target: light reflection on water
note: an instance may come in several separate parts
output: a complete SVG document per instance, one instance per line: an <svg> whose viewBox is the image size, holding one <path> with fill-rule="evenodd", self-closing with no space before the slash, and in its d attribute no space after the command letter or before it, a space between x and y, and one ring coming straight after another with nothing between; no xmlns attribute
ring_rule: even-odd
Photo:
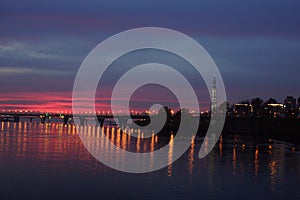
<svg viewBox="0 0 300 200"><path fill-rule="evenodd" d="M107 137L116 145L129 151L138 152L152 152L169 142L168 160L169 166L156 172L138 175L134 175L118 172L107 167L100 163L87 152L76 133L76 127L72 125L65 126L59 123L49 124L44 124L24 122L17 123L5 122L0 122L0 157L1 161L0 168L0 186L6 188L4 194L8 196L15 194L12 188L27 180L32 185L43 185L47 188L55 182L62 182L61 186L66 194L72 196L74 188L68 188L71 183L61 177L66 177L85 181L78 181L76 186L90 192L99 187L111 187L109 192L101 191L103 195L117 198L118 194L111 194L112 190L127 193L131 188L132 183L137 188L136 195L142 195L146 194L150 197L167 197L169 193L178 192L171 199L180 199L187 196L194 197L201 195L211 198L236 197L232 194L240 195L248 192L246 199L268 195L278 199L288 194L293 198L299 196L297 187L300 182L300 159L299 146L289 144L278 141L266 140L245 136L222 136L212 152L205 158L201 160L197 158L201 143L206 143L203 138L195 137L185 141L191 143L189 150L178 160L173 163L173 134L170 140L158 138L154 133L146 140L142 138L144 133L139 130L133 130L129 128L122 130L116 127L109 127L89 126L79 127L79 131L90 137L96 136L100 138ZM92 145L98 145L113 150L111 142L97 144L96 140ZM105 184L98 182L99 186L89 185L88 180L105 180ZM35 196L36 194L30 190L22 191L25 196ZM122 155L117 155L113 158L122 166ZM131 137L129 133L137 131L137 138ZM142 188L144 184L148 189ZM32 176L36 178L27 179ZM130 194L132 198L135 194Z"/></svg>

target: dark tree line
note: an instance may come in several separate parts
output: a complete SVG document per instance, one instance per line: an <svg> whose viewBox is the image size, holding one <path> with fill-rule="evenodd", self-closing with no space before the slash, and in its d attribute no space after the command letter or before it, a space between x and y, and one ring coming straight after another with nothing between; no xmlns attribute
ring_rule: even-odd
<svg viewBox="0 0 300 200"><path fill-rule="evenodd" d="M244 100L240 101L240 104L243 104L251 106L251 112L248 114L254 117L274 117L274 116L279 114L284 115L287 117L297 117L299 112L300 102L300 97L297 99L291 96L287 96L285 100L284 99L283 107L280 107L277 100L273 98L270 98L266 101L258 97L254 98L250 100Z"/></svg>

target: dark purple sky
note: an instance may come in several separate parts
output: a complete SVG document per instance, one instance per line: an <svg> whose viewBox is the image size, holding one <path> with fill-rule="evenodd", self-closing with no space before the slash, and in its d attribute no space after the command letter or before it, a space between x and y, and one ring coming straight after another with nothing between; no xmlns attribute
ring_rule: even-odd
<svg viewBox="0 0 300 200"><path fill-rule="evenodd" d="M184 33L190 36L202 44L215 61L223 77L229 102L233 102L258 96L265 100L271 96L282 102L287 95L300 96L300 82L299 78L300 66L300 0L253 0L249 1L233 0L182 1L174 0L167 1L163 0L142 1L138 0L133 1L125 0L117 2L109 1L85 1L74 0L70 1L56 0L47 1L29 0L25 1L7 0L1 0L0 8L0 108L19 108L24 109L28 107L47 109L61 109L70 108L71 96L74 78L81 63L87 54L100 42L108 37L127 29L148 26L171 28ZM104 97L98 102L105 104L109 101ZM199 88L199 94L203 94Z"/></svg>

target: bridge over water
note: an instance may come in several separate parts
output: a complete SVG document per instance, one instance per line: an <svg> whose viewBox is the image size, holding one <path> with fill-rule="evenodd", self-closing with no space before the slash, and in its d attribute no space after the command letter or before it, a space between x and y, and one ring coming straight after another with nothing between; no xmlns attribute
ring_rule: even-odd
<svg viewBox="0 0 300 200"><path fill-rule="evenodd" d="M21 117L22 118L29 118L31 122L34 118L39 118L41 123L50 123L52 119L56 118L57 119L61 119L64 124L66 124L70 123L71 119L73 119L73 114L71 113L54 113L46 112L24 111L0 111L0 121L8 121L19 122ZM86 124L88 120L94 120L100 124L100 126L103 126L105 119L113 119L118 120L119 124L123 126L127 124L128 120L130 119L138 121L146 121L150 119L150 116L147 114L140 114L138 113L129 115L115 114L117 115L109 114L98 114L86 113L84 114L80 114L78 118L81 125L85 125Z"/></svg>

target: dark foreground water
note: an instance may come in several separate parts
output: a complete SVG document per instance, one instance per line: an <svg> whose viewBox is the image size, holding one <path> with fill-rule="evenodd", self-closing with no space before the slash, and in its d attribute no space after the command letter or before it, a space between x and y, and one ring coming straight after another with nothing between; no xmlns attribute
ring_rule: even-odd
<svg viewBox="0 0 300 200"><path fill-rule="evenodd" d="M84 147L75 131L75 126L64 126L60 124L44 124L24 122L17 123L5 122L0 122L0 199L144 199L300 199L300 147L295 145L273 140L253 138L254 137L232 135L223 137L210 154L205 158L200 160L197 156L202 141L200 137L193 140L190 148L181 158L171 165L158 171L144 174L130 174L117 171L105 166L92 157ZM129 143L118 130L104 129L110 131L114 141L125 148L148 149L147 144ZM155 138L148 144L150 149L164 142L159 139ZM97 131L97 127L89 127L88 131Z"/></svg>

